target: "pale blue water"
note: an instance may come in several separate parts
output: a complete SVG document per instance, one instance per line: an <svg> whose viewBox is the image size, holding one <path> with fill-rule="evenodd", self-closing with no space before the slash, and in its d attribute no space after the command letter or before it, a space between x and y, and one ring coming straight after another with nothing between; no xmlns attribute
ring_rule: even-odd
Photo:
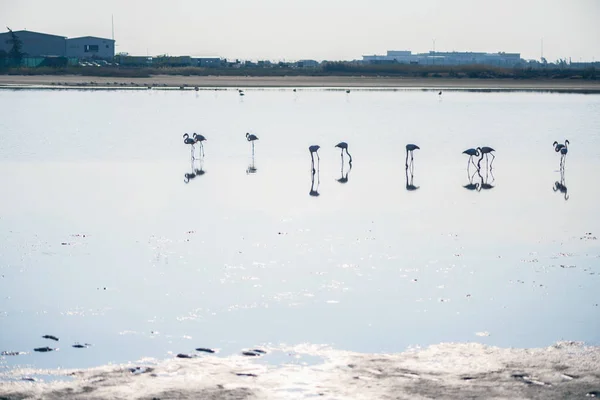
<svg viewBox="0 0 600 400"><path fill-rule="evenodd" d="M600 96L574 94L445 92L441 101L436 92L392 91L247 90L243 99L234 91L1 91L0 101L0 351L25 351L25 355L0 357L0 367L72 368L133 361L145 357L165 358L200 347L219 348L222 354L239 353L243 348L283 344L316 343L363 352L397 352L413 346L453 341L520 347L545 347L559 340L579 340L600 345L600 224ZM486 175L494 189L465 190L470 182L463 149L485 145L496 148L493 175ZM189 147L183 144L183 132L205 134L204 174L184 183L184 174L192 172ZM569 199L552 189L559 180L559 155L553 151L552 141L571 141L564 177ZM340 155L334 144L347 140L354 161L346 184L340 184ZM320 144L319 197L311 196L311 167L308 145ZM406 191L404 144L416 142L413 183L419 190ZM253 174L248 174L252 150L244 136L247 131L257 134ZM34 347L60 347L58 352L34 353ZM70 347L76 342L93 344L85 350ZM61 338L58 343L40 338L47 333ZM472 184L482 182L476 173Z"/></svg>

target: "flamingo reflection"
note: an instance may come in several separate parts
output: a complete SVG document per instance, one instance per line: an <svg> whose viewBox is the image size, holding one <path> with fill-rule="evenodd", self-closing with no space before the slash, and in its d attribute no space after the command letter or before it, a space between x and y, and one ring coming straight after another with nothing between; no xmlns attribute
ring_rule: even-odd
<svg viewBox="0 0 600 400"><path fill-rule="evenodd" d="M415 186L413 182L414 178L414 164L411 163L411 168L407 168L405 169L406 179L406 186L405 186L407 191L415 191L419 189L419 186Z"/></svg>
<svg viewBox="0 0 600 400"><path fill-rule="evenodd" d="M486 169L485 178L481 175L481 170L479 169L476 171L480 178L480 182L479 186L478 191L485 190L489 190L495 188L492 184L495 180L494 176L491 169L489 170ZM488 180L491 175L491 181Z"/></svg>
<svg viewBox="0 0 600 400"><path fill-rule="evenodd" d="M463 185L464 188L471 191L476 190L478 190L480 184L477 182L474 183L473 180L478 171L477 170L471 174L470 173L467 167L467 175L469 182L467 185Z"/></svg>
<svg viewBox="0 0 600 400"><path fill-rule="evenodd" d="M320 195L318 191L320 183L320 175L318 167L317 166L317 170L313 169L311 173L311 188L309 194L311 196L316 197ZM317 176L317 183L315 188L315 186L315 173Z"/></svg>
<svg viewBox="0 0 600 400"><path fill-rule="evenodd" d="M352 168L352 163L349 163L349 168L344 175L344 164L342 160L341 167L341 175L339 179L337 179L337 182L344 184L348 182L348 176Z"/></svg>
<svg viewBox="0 0 600 400"><path fill-rule="evenodd" d="M257 169L255 165L255 159L254 154L251 159L251 163L248 166L246 170L246 173L249 174L255 174L257 171Z"/></svg>
<svg viewBox="0 0 600 400"><path fill-rule="evenodd" d="M191 163L191 172L187 173L184 174L184 183L188 184L190 181L199 176L201 176L205 174L203 167L204 162L204 158L203 157L198 160L193 157L192 156Z"/></svg>
<svg viewBox="0 0 600 400"><path fill-rule="evenodd" d="M556 181L553 188L553 191L562 193L564 195L564 199L567 200L569 199L569 196L567 192L567 188L565 180L565 173L564 168L561 168L560 173L560 181Z"/></svg>

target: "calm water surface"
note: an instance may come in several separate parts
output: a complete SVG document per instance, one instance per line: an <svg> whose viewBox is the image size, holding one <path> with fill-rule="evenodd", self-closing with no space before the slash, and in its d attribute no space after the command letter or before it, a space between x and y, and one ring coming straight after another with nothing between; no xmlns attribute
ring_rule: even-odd
<svg viewBox="0 0 600 400"><path fill-rule="evenodd" d="M410 347L452 341L519 347L547 346L559 340L579 340L600 346L600 212L600 96L571 94L446 92L394 91L247 90L243 98L234 91L5 91L0 93L0 351L24 351L26 355L0 357L0 370L18 366L75 368L138 360L143 357L164 358L199 347L217 348L225 356L253 346L311 343L364 352L398 352ZM467 169L463 149L486 145L497 149L492 171ZM192 165L189 147L181 142L184 131L205 134L205 157ZM566 139L571 143L563 178L551 142ZM313 186L308 145L320 144L320 163ZM404 169L406 143L417 143L412 178ZM336 142L347 140L354 165L342 164ZM247 131L257 134L254 161L244 136ZM33 347L60 347L57 353L34 353ZM200 168L205 172L186 182L184 175ZM93 344L85 350L70 347L76 342ZM58 343L40 338L47 333L61 338ZM555 190L562 181L568 193Z"/></svg>

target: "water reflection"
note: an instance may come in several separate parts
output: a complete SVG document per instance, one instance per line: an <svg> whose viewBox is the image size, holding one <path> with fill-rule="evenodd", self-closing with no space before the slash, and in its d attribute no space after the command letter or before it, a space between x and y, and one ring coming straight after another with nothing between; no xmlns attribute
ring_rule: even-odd
<svg viewBox="0 0 600 400"><path fill-rule="evenodd" d="M339 179L337 179L337 182L344 184L348 182L348 176L352 168L352 163L349 163L349 167L345 174L344 173L344 164L343 159L342 157L341 170L341 175Z"/></svg>
<svg viewBox="0 0 600 400"><path fill-rule="evenodd" d="M420 186L415 186L413 182L414 178L414 165L415 164L411 163L411 168L409 168L405 169L406 177L406 190L409 191L414 191L420 188L418 187Z"/></svg>
<svg viewBox="0 0 600 400"><path fill-rule="evenodd" d="M184 174L184 183L188 184L190 181L199 176L201 176L205 174L204 167L204 157L200 157L199 160L192 156L191 161L191 172L187 173Z"/></svg>
<svg viewBox="0 0 600 400"><path fill-rule="evenodd" d="M257 169L255 165L255 158L253 154L252 156L251 161L246 170L246 174L255 174L257 171Z"/></svg>
<svg viewBox="0 0 600 400"><path fill-rule="evenodd" d="M569 196L567 192L567 188L565 180L565 172L564 168L561 168L560 173L560 181L556 181L553 188L553 191L562 193L564 195L564 199L567 200L569 199Z"/></svg>
<svg viewBox="0 0 600 400"><path fill-rule="evenodd" d="M485 174L485 179L481 173L481 169L476 170L478 175L479 175L480 179L479 187L478 191L485 190L489 190L495 188L492 184L495 180L492 170L491 169L486 169ZM490 182L490 178L491 176L491 180Z"/></svg>
<svg viewBox="0 0 600 400"><path fill-rule="evenodd" d="M318 165L316 170L315 172L314 165L314 161L313 163L313 168L311 174L311 188L309 194L311 196L317 197L321 194L318 191L320 183L320 173ZM317 183L315 188L315 186L315 173L317 177Z"/></svg>
<svg viewBox="0 0 600 400"><path fill-rule="evenodd" d="M478 173L477 169L472 175L467 167L467 175L469 183L467 185L463 185L464 188L471 191L480 189L479 188L479 182L474 182L474 176Z"/></svg>

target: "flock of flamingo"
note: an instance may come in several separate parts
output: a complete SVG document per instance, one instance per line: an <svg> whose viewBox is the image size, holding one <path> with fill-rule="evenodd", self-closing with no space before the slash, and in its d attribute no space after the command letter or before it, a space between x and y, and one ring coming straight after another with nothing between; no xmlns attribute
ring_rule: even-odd
<svg viewBox="0 0 600 400"><path fill-rule="evenodd" d="M466 149L462 153L468 155L467 166L467 170L469 177L469 184L463 187L471 190L492 189L494 186L487 182L488 171L493 178L492 173L495 149L488 146ZM561 181L555 183L553 191L559 191L565 195L565 199L568 199L566 187L564 183L564 175L565 159L568 152L569 141L566 139L564 143L553 142L554 150L561 155L560 162ZM419 150L420 146L413 144L407 144L405 165L406 169L406 190L413 191L419 188L413 184L414 172L414 150ZM336 180L341 183L348 183L348 174L352 168L352 157L348 151L348 142L340 142L333 147L340 148L342 163L341 178ZM320 157L318 152L321 147L318 145L312 145L308 147L311 158L312 176L312 182L310 196L319 196L318 185L320 181L317 173L317 186L315 189L315 175L319 169ZM190 137L188 133L183 134L184 144L191 146L191 154L192 164L195 159L195 145L199 143L199 156L202 161L204 155L204 147L203 142L207 140L205 136L195 133ZM254 165L254 150L255 142L259 139L255 134L245 133L246 140L252 144L252 164L247 168L247 173L255 173L256 169ZM185 173L185 182L187 183L193 178L204 173L201 165L200 168L193 169L193 173ZM476 172L481 178L481 183L473 183L473 178L475 174L469 176L469 170L471 163L476 168ZM349 158L349 168L344 176L344 150ZM486 180L481 174L481 162L485 156L486 162ZM475 157L480 157L476 164L473 158ZM315 154L317 158L317 168L315 168ZM493 157L489 162L489 156Z"/></svg>

